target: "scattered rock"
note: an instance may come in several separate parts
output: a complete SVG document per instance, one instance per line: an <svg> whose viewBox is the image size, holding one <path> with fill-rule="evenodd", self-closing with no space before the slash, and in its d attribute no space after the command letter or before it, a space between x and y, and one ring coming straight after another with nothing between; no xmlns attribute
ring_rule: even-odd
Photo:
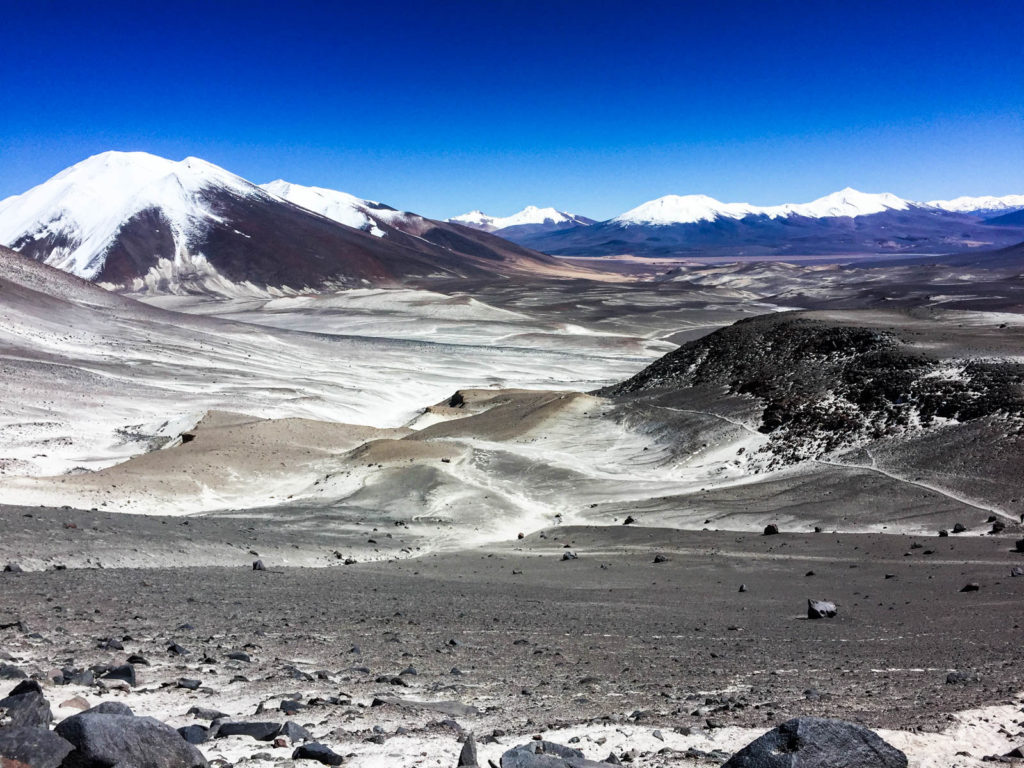
<svg viewBox="0 0 1024 768"><path fill-rule="evenodd" d="M266 567L261 559L256 559L252 564L252 571L265 571Z"/></svg>
<svg viewBox="0 0 1024 768"><path fill-rule="evenodd" d="M38 727L47 728L52 720L52 713L49 705L38 682L31 680L23 680L4 698L0 700L0 710L5 711L4 723L0 728L31 728Z"/></svg>
<svg viewBox="0 0 1024 768"><path fill-rule="evenodd" d="M957 534L966 532L968 530L962 523L958 523L953 526L952 533Z"/></svg>
<svg viewBox="0 0 1024 768"><path fill-rule="evenodd" d="M971 582L965 585L958 591L962 592L972 592L980 590L980 584Z"/></svg>
<svg viewBox="0 0 1024 768"><path fill-rule="evenodd" d="M574 560L578 559L578 555L571 551L567 551L562 554L561 561L567 561Z"/></svg>
<svg viewBox="0 0 1024 768"><path fill-rule="evenodd" d="M197 690L201 685L201 681L197 679L181 678L176 682L176 687L191 690Z"/></svg>
<svg viewBox="0 0 1024 768"><path fill-rule="evenodd" d="M1010 572L1011 577L1017 577L1024 576L1024 567L1018 566L1014 566Z"/></svg>
<svg viewBox="0 0 1024 768"><path fill-rule="evenodd" d="M457 762L457 768L479 768L477 751L475 737L470 733L464 743Z"/></svg>
<svg viewBox="0 0 1024 768"><path fill-rule="evenodd" d="M112 680L118 680L126 682L132 687L136 686L137 680L135 670L133 664L126 664L114 668L101 675L101 679Z"/></svg>
<svg viewBox="0 0 1024 768"><path fill-rule="evenodd" d="M907 768L907 758L903 753L890 745L873 732L859 725L839 720L813 717L800 717L788 721L760 737L732 756L721 768L830 768Z"/></svg>
<svg viewBox="0 0 1024 768"><path fill-rule="evenodd" d="M343 764L343 757L324 745L316 742L301 745L294 750L292 757L293 760L314 760L322 764L334 766Z"/></svg>
<svg viewBox="0 0 1024 768"><path fill-rule="evenodd" d="M808 599L807 615L809 619L831 618L835 617L837 613L837 609L835 604L831 602Z"/></svg>
<svg viewBox="0 0 1024 768"><path fill-rule="evenodd" d="M946 685L964 685L966 684L980 682L980 676L975 673L971 672L954 671L947 674L946 681Z"/></svg>
<svg viewBox="0 0 1024 768"><path fill-rule="evenodd" d="M636 522L635 517L634 519L631 515L626 517L623 523L623 525L630 525L635 523Z"/></svg>
<svg viewBox="0 0 1024 768"><path fill-rule="evenodd" d="M185 713L197 719L207 720L211 721L229 717L226 714L212 708L197 706L193 706Z"/></svg>
<svg viewBox="0 0 1024 768"><path fill-rule="evenodd" d="M19 564L15 562L11 562L6 564L3 569L3 572L8 573L23 573L23 568Z"/></svg>
<svg viewBox="0 0 1024 768"><path fill-rule="evenodd" d="M60 768L66 756L74 750L73 745L57 734L44 728L27 727L23 728L0 728L0 757L33 768ZM0 761L6 765L6 761Z"/></svg>
<svg viewBox="0 0 1024 768"><path fill-rule="evenodd" d="M19 668L13 665L5 664L0 664L0 679L25 679L29 676Z"/></svg>
<svg viewBox="0 0 1024 768"><path fill-rule="evenodd" d="M198 745L204 743L210 739L209 728L195 724L177 728L178 732L187 743L194 745Z"/></svg>
<svg viewBox="0 0 1024 768"><path fill-rule="evenodd" d="M949 536L949 532L945 529L940 529L938 532L938 536L941 537L947 537Z"/></svg>
<svg viewBox="0 0 1024 768"><path fill-rule="evenodd" d="M56 727L56 733L72 744L75 750L71 759L74 768L106 768L110 766L130 766L134 768L207 768L207 761L199 751L185 740L177 730L152 718L110 714L87 714L83 713L64 720Z"/></svg>
<svg viewBox="0 0 1024 768"><path fill-rule="evenodd" d="M746 585L742 583L739 587L738 592L743 593L748 591Z"/></svg>
<svg viewBox="0 0 1024 768"><path fill-rule="evenodd" d="M229 722L220 724L217 733L217 738L236 735L247 736L259 741L271 741L281 733L282 725L275 722Z"/></svg>
<svg viewBox="0 0 1024 768"><path fill-rule="evenodd" d="M251 658L248 653L242 652L231 652L226 654L226 658L232 660L239 661L247 663L251 663Z"/></svg>
<svg viewBox="0 0 1024 768"><path fill-rule="evenodd" d="M292 721L286 721L282 727L279 735L285 737L293 744L300 742L305 742L312 741L312 734L305 728Z"/></svg>
<svg viewBox="0 0 1024 768"><path fill-rule="evenodd" d="M779 529L777 525L773 523L774 524L769 524L764 528L763 535L767 536L772 535L776 535L780 533Z"/></svg>
<svg viewBox="0 0 1024 768"><path fill-rule="evenodd" d="M89 702L84 698L80 696L76 696L61 703L59 706L65 708L77 709L80 711L84 711L90 708Z"/></svg>
<svg viewBox="0 0 1024 768"><path fill-rule="evenodd" d="M654 557L653 563L657 564L667 562L668 560L667 555L659 554Z"/></svg>

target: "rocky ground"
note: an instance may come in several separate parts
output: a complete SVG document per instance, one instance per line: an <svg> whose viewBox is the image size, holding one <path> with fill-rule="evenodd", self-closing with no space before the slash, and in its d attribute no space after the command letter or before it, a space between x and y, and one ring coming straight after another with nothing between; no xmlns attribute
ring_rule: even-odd
<svg viewBox="0 0 1024 768"><path fill-rule="evenodd" d="M576 739L588 758L601 759L614 750L641 765L715 765L756 735L794 716L836 716L881 730L918 765L975 765L985 754L1004 754L1022 740L1017 692L1024 690L1018 609L1024 580L1010 575L1022 559L1009 536L929 537L787 532L772 536L620 526L549 529L504 546L418 558L312 568L281 568L264 556L265 571L236 567L55 569L0 575L0 646L8 664L39 679L58 719L73 715L82 702L119 701L177 727L209 721L188 714L192 707L217 710L232 720L294 722L355 765L454 765L461 733L474 732L486 759L539 734L552 741ZM287 762L293 751L240 735L198 745L215 764L266 765ZM147 548L180 535L171 520L118 515L124 540ZM134 655L135 683L80 675L124 664ZM835 601L839 614L832 619L808 620L807 598ZM5 531L26 511L3 509ZM972 719L951 712L982 711Z"/></svg>

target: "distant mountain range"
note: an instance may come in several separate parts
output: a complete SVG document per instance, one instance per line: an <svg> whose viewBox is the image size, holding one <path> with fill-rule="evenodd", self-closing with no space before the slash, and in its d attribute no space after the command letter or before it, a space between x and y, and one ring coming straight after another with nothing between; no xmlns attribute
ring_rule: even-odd
<svg viewBox="0 0 1024 768"><path fill-rule="evenodd" d="M0 245L115 290L233 295L398 284L409 279L522 275L587 276L588 270L552 257L614 255L784 259L790 257L859 254L945 254L1005 247L1024 241L1024 196L980 197L918 203L889 194L866 194L848 188L809 203L768 206L721 202L703 195L663 196L603 222L549 208L529 207L509 217L492 217L477 211L442 222L330 189L297 185L280 179L260 186L196 157L176 162L142 152L106 152L74 165L27 192L0 201Z"/></svg>
<svg viewBox="0 0 1024 768"><path fill-rule="evenodd" d="M567 265L487 233L429 219L335 191L274 181L261 187L199 158L190 158L177 162L144 153L107 152L78 163L25 193L0 201L0 244L78 276L118 290L161 292L198 292L230 295L272 291L285 292L395 283L418 277L488 276L525 273L564 273Z"/></svg>
<svg viewBox="0 0 1024 768"><path fill-rule="evenodd" d="M594 224L595 220L574 214L560 211L550 207L540 208L531 205L508 217L495 217L489 216L478 210L448 219L449 222L455 223L485 232L501 232L503 237L511 239L567 229Z"/></svg>
<svg viewBox="0 0 1024 768"><path fill-rule="evenodd" d="M525 246L551 254L571 256L629 255L651 257L746 257L829 256L843 254L948 253L986 247L1001 247L1024 240L1024 196L957 198L949 201L913 202L890 194L870 194L847 188L808 203L757 206L746 203L724 203L705 195L671 195L652 200L604 222L571 221L566 214L550 215L527 230L520 225L497 227L524 214L503 219L485 216L476 212L449 221L486 222L494 233Z"/></svg>

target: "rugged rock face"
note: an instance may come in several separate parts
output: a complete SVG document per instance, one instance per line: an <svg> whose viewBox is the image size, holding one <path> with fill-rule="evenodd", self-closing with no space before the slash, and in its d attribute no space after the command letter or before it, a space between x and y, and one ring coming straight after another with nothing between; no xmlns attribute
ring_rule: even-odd
<svg viewBox="0 0 1024 768"><path fill-rule="evenodd" d="M950 422L961 423L996 416L1011 419L1016 432L1024 429L1024 364L1007 360L933 357L908 343L897 329L830 323L796 312L744 320L673 351L622 384L603 390L599 394L621 396L692 387L718 387L729 394L755 397L761 408L760 432L770 435L769 449L784 458L799 459L819 456L849 445Z"/></svg>

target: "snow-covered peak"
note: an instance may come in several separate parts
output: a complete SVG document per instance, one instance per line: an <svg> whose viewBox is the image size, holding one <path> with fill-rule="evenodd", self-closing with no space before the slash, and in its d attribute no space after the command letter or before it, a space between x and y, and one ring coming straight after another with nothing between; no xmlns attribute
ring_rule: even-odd
<svg viewBox="0 0 1024 768"><path fill-rule="evenodd" d="M848 187L805 204L789 204L762 208L761 211L772 217L795 215L813 218L854 217L879 213L889 210L905 210L910 207L911 203L890 193L882 193L878 194L866 193Z"/></svg>
<svg viewBox="0 0 1024 768"><path fill-rule="evenodd" d="M853 217L878 213L888 210L905 210L912 204L890 193L875 194L863 193L849 187L808 203L771 206L758 206L747 203L724 203L706 195L668 195L645 203L615 218L613 222L624 225L664 225L714 221L721 218L739 219L752 215L766 216L772 218L799 216L814 218L839 217Z"/></svg>
<svg viewBox="0 0 1024 768"><path fill-rule="evenodd" d="M613 222L621 224L663 225L712 221L723 217L737 219L760 212L757 207L746 203L724 203L706 195L667 195L645 203L615 218Z"/></svg>
<svg viewBox="0 0 1024 768"><path fill-rule="evenodd" d="M573 224L586 225L591 221L575 214L563 212L551 207L539 207L530 205L518 212L506 217L494 217L477 210L451 218L449 221L489 232L493 232L513 226L532 225L552 225Z"/></svg>
<svg viewBox="0 0 1024 768"><path fill-rule="evenodd" d="M372 209L379 214L379 204L372 201L364 200L340 191L317 187L298 185L280 179L261 185L262 189L293 204L350 227L366 231L381 238L385 233L367 212Z"/></svg>
<svg viewBox="0 0 1024 768"><path fill-rule="evenodd" d="M93 279L102 269L107 248L123 224L141 211L158 208L170 225L176 242L187 242L197 220L216 217L202 193L215 189L242 196L262 194L255 185L211 163L192 157L176 162L142 152L122 152L110 151L88 158L22 194L0 201L0 244L11 245L24 238L53 242L50 264L87 279Z"/></svg>
<svg viewBox="0 0 1024 768"><path fill-rule="evenodd" d="M994 211L1009 211L1024 209L1024 195L994 196L979 196L975 197L963 196L948 200L936 200L925 203L927 206L953 212Z"/></svg>

